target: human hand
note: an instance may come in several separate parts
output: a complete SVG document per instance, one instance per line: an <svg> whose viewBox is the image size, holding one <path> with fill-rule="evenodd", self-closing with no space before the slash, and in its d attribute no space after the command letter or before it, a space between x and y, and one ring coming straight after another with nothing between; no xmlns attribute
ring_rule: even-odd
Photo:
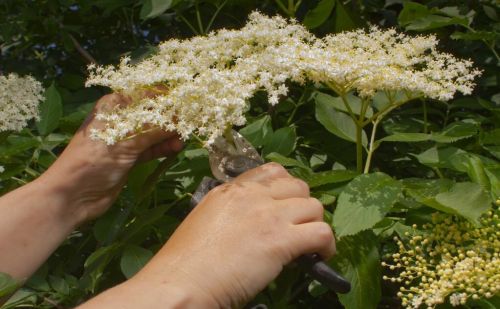
<svg viewBox="0 0 500 309"><path fill-rule="evenodd" d="M164 156L173 155L182 149L182 143L175 133L165 131L158 129L150 129L139 135L111 146L106 145L103 141L90 139L90 129L99 127L105 124L95 118L95 113L103 111L108 111L117 106L125 106L131 103L131 98L115 93L102 97L96 104L94 110L74 136L69 144L61 155L45 174L41 176L38 181L49 183L56 188L58 192L62 194L72 208L71 212L76 220L76 224L95 218L105 212L111 205L116 198L124 184L129 171L138 161L145 161Z"/></svg>
<svg viewBox="0 0 500 309"><path fill-rule="evenodd" d="M235 307L249 300L279 274L284 266L303 254L317 252L325 259L334 254L335 246L333 234L329 225L323 222L323 207L319 201L310 197L308 186L302 181L292 177L279 164L270 163L243 174L230 183L224 184L212 190L188 216L160 251L129 283L144 291L168 291L173 285L176 289L186 291L203 308L215 307L230 308ZM162 297L157 295L149 297L158 300L158 305L162 303Z"/></svg>

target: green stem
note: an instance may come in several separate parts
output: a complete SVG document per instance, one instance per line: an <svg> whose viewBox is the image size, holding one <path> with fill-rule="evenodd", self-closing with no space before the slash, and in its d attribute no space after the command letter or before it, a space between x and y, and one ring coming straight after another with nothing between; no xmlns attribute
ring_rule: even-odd
<svg viewBox="0 0 500 309"><path fill-rule="evenodd" d="M218 6L216 11L212 16L205 30L205 33L207 33L209 32L212 25L215 20L216 16L217 17L221 10L226 4L228 0L225 0L225 1L221 3L222 4Z"/></svg>
<svg viewBox="0 0 500 309"><path fill-rule="evenodd" d="M425 134L429 133L428 132L428 117L426 101L424 100L422 100L423 106L424 125L424 127L423 129Z"/></svg>
<svg viewBox="0 0 500 309"><path fill-rule="evenodd" d="M500 57L498 53L496 52L495 47L495 42L494 40L492 41L491 42L485 39L481 39L481 40L491 51L496 58L498 64L500 61ZM473 33L476 33L476 30L471 27L467 25L461 25Z"/></svg>
<svg viewBox="0 0 500 309"><path fill-rule="evenodd" d="M356 159L357 171L358 173L362 173L363 169L363 154L362 135L362 127L358 124L356 124Z"/></svg>
<svg viewBox="0 0 500 309"><path fill-rule="evenodd" d="M291 124L294 117L298 109L304 102L305 95L307 91L307 88L302 94L301 96L295 105L295 106L287 121L287 125L289 125Z"/></svg>
<svg viewBox="0 0 500 309"><path fill-rule="evenodd" d="M373 123L373 126L371 134L369 149L367 155L367 157L364 169L364 174L366 174L369 172L372 158L373 154L375 151L377 147L375 147L375 140L376 132L378 125L380 122L381 118L377 118Z"/></svg>
<svg viewBox="0 0 500 309"><path fill-rule="evenodd" d="M290 14L287 8L281 1L282 0L275 0L275 1L279 8L281 8L287 15L291 15Z"/></svg>
<svg viewBox="0 0 500 309"><path fill-rule="evenodd" d="M201 18L199 7L197 1L195 5L196 12L196 16L199 29L201 35L203 35L205 34L203 24Z"/></svg>
<svg viewBox="0 0 500 309"><path fill-rule="evenodd" d="M139 200L139 203L143 202L145 198L151 194L156 186L157 183L160 178L172 165L175 162L176 156L171 156L165 158L156 168L153 172L146 180L142 188Z"/></svg>
<svg viewBox="0 0 500 309"><path fill-rule="evenodd" d="M288 0L288 8L289 16L291 17L295 17L295 7L294 0Z"/></svg>
<svg viewBox="0 0 500 309"><path fill-rule="evenodd" d="M177 15L190 29L195 35L200 35L200 33L196 29L182 14L178 13Z"/></svg>
<svg viewBox="0 0 500 309"><path fill-rule="evenodd" d="M415 99L420 98L422 97L412 97L414 98L409 98L405 100L399 102L393 103L388 104L387 107L375 113L371 117L367 119L363 122L363 126L373 122L374 120L382 115L384 116L389 112L403 105L409 101Z"/></svg>

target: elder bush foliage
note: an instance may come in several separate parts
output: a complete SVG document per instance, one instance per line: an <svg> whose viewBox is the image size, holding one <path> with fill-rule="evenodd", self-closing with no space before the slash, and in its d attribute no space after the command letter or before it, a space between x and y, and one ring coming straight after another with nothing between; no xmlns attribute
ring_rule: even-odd
<svg viewBox="0 0 500 309"><path fill-rule="evenodd" d="M0 5L0 70L2 74L30 75L44 84L45 91L38 118L23 130L0 132L0 192L4 194L39 176L53 162L83 121L97 99L110 90L100 86L85 87L88 64L117 65L123 58L132 66L157 53L159 43L173 38L181 40L206 35L215 29L242 29L250 12L257 10L268 16L294 17L318 38L328 38L338 50L347 50L345 31L394 28L407 36L436 37L439 41L436 50L473 62L473 66L482 71L471 94L447 97L445 101L395 89L371 92L369 101L362 90L383 82L384 72L374 71L369 74L382 77L372 80L354 78L350 84L364 87L340 88L336 84L305 81L301 84L286 82L287 96L277 93L270 104L267 93L258 91L247 100L250 107L245 113L246 125L235 128L257 148L266 160L278 162L311 186L311 193L325 205L325 221L329 222L337 235L337 255L328 262L352 282L352 291L346 295L332 293L311 279L299 268L289 267L247 306L264 304L269 308L362 308L435 307L500 308L500 252L498 207L500 203L500 107L498 38L500 13L497 1L424 1L362 0L358 1L242 0L91 0L87 1L59 0L20 1L4 0ZM74 306L135 274L162 245L188 212L190 195L203 177L210 175L207 152L194 137L170 165L155 161L135 166L117 202L104 216L72 233L57 251L25 285L3 307L65 308ZM0 273L0 298L16 290L19 284ZM443 66L441 78L451 78ZM354 38L366 35L362 30Z"/></svg>

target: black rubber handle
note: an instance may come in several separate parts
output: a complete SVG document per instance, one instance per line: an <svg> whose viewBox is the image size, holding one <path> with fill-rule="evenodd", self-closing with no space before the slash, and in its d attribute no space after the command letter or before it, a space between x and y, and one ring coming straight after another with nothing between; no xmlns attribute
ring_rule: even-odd
<svg viewBox="0 0 500 309"><path fill-rule="evenodd" d="M326 287L338 293L348 293L351 288L351 284L334 270L330 266L324 262L318 254L307 254L299 257L297 261L299 265L305 268L311 277L319 282Z"/></svg>

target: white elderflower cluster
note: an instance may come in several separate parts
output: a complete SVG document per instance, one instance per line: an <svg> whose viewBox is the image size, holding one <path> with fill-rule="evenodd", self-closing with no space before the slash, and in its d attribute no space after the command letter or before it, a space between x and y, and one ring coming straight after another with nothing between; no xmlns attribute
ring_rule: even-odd
<svg viewBox="0 0 500 309"><path fill-rule="evenodd" d="M395 238L400 251L389 256L391 261L381 263L392 271L400 271L398 275L394 277L383 276L385 280L402 283L398 295L404 307L411 308L418 308L424 304L428 307L433 307L438 304L444 303L447 299L452 306L464 305L468 299L490 298L500 292L500 230L499 209L497 207L482 217L481 221L482 227L475 227L469 222L458 217L437 213L433 215L432 224L424 224L421 231L417 231L415 226L413 235L407 234L410 239L407 243Z"/></svg>
<svg viewBox="0 0 500 309"><path fill-rule="evenodd" d="M397 33L394 29L382 30L373 26L368 32L360 30L330 35L320 41L320 49L325 51L321 53L320 67L313 71L316 81L328 82L341 91L346 92L353 90L358 92L361 96L370 97L380 90L392 91L403 90L415 93L430 98L446 101L452 98L457 91L466 94L470 94L474 88L473 79L482 72L472 68L472 61L458 60L449 54L437 52L436 47L439 41L433 36L408 36L402 33Z"/></svg>
<svg viewBox="0 0 500 309"><path fill-rule="evenodd" d="M29 76L21 77L16 74L12 73L6 76L0 76L0 131L19 131L26 127L29 120L34 119L39 120L39 114L38 105L43 99L43 88L40 82L36 81L33 77Z"/></svg>
<svg viewBox="0 0 500 309"><path fill-rule="evenodd" d="M286 96L288 92L287 82L302 84L308 81L327 85L339 93L354 91L365 97L371 96L378 90L405 90L420 93L424 96L445 100L451 98L457 91L467 94L472 91L472 79L480 73L470 68L472 64L435 51L437 40L433 37L408 37L391 30L383 31L373 27L370 32L357 31L328 36L323 39L317 38L294 20L287 20L278 16L270 18L255 11L250 16L246 26L238 30L223 30L185 40L170 40L160 44L158 53L136 64L131 64L129 58L123 58L118 66L91 66L86 86L97 85L105 86L131 97L133 102L130 106L98 115L98 119L106 120L106 128L92 131L93 136L110 144L141 131L146 124L177 132L186 140L192 133L204 137L208 146L230 126L245 124L244 114L248 108L248 100L258 91L267 91L269 104L277 104L281 96Z"/></svg>

